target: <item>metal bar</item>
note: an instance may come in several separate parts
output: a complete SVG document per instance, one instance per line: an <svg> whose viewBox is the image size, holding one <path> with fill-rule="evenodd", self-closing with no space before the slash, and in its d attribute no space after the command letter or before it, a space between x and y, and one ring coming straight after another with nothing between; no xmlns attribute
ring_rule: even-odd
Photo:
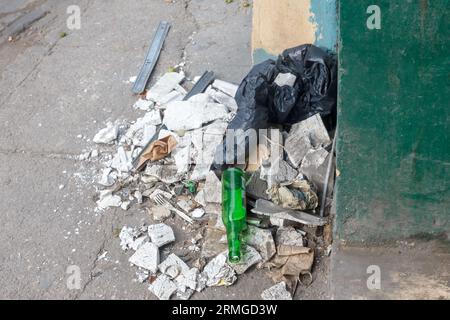
<svg viewBox="0 0 450 320"><path fill-rule="evenodd" d="M325 209L328 190L328 187L331 173L332 165L334 161L334 155L336 146L337 134L337 129L336 129L334 138L331 152L329 161L328 163L326 175L324 185L321 204L320 209L320 217L324 217L324 213Z"/></svg>
<svg viewBox="0 0 450 320"><path fill-rule="evenodd" d="M185 101L192 97L193 96L204 92L210 84L214 81L215 77L215 76L214 72L210 71L205 71L204 73L194 86L190 91L184 98L183 100Z"/></svg>
<svg viewBox="0 0 450 320"><path fill-rule="evenodd" d="M161 21L159 25L153 39L148 51L146 58L138 76L135 83L133 88L133 92L137 94L141 94L145 89L148 81L159 57L160 53L166 37L171 26L169 22Z"/></svg>

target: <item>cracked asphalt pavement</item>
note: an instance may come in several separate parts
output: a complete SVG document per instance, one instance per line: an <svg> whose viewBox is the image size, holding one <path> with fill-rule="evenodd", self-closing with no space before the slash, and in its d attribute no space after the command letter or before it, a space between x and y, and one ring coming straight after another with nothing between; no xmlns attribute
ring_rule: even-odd
<svg viewBox="0 0 450 320"><path fill-rule="evenodd" d="M82 0L14 0L0 3L0 197L0 299L155 299L146 286L135 282L136 276L128 261L129 255L120 250L117 232L124 225L134 226L149 220L146 211L135 206L125 213L120 209L95 212L95 184L101 165L94 161L80 161L78 155L93 148L92 138L108 120L123 119L136 119L140 115L131 108L136 99L132 94L129 78L137 75L148 48L149 43L160 20L170 21L172 26L152 78L152 82L185 57L187 75L191 77L202 74L205 69L213 70L220 79L239 83L251 67L250 39L251 29L251 8L242 8L238 1L226 5L224 1L193 0L187 1L141 0L112 0L104 1ZM273 284L265 272L248 272L231 288L212 288L194 296L193 299L259 299L261 292ZM67 30L67 6L75 4L81 8L81 30ZM69 278L67 267L77 265L81 272L81 288L72 290L66 285ZM8 41L8 32L28 19L32 19L26 27ZM32 12L46 12L42 17ZM183 231L175 230L178 237Z"/></svg>

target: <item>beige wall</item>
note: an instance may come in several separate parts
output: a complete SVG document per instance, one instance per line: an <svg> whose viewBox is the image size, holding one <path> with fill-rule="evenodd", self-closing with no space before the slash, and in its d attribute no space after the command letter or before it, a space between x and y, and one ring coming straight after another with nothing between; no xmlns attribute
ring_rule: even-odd
<svg viewBox="0 0 450 320"><path fill-rule="evenodd" d="M262 49L267 53L275 56L282 52L284 49L306 43L314 43L315 39L316 26L312 21L311 4L311 0L254 0L253 11L252 51Z"/></svg>

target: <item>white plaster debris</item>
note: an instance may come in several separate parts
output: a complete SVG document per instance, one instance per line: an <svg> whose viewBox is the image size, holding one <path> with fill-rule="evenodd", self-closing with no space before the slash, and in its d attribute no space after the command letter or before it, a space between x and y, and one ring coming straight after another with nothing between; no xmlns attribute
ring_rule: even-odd
<svg viewBox="0 0 450 320"><path fill-rule="evenodd" d="M116 195L112 195L112 191L110 190L105 190L100 192L99 199L97 202L97 207L100 209L106 209L110 207L120 207L122 203L121 197Z"/></svg>
<svg viewBox="0 0 450 320"><path fill-rule="evenodd" d="M204 92L207 94L214 100L218 103L225 105L228 109L229 112L236 113L238 108L238 106L234 97L232 97L220 91L215 90L211 88Z"/></svg>
<svg viewBox="0 0 450 320"><path fill-rule="evenodd" d="M235 272L231 266L227 262L227 258L226 254L221 253L209 262L204 268L203 273L207 280L205 284L209 287L214 286L229 286L233 284L237 279Z"/></svg>
<svg viewBox="0 0 450 320"><path fill-rule="evenodd" d="M94 136L93 141L94 143L101 144L110 144L114 142L117 138L118 134L118 125L113 124L112 122L107 122L107 127L101 130Z"/></svg>
<svg viewBox="0 0 450 320"><path fill-rule="evenodd" d="M291 294L287 291L285 282L281 282L267 289L262 292L261 297L264 300L292 300L292 298Z"/></svg>
<svg viewBox="0 0 450 320"><path fill-rule="evenodd" d="M184 293L184 292L192 290L196 290L198 284L199 270L196 268L192 268L190 269L182 272L180 275L176 277L175 282L177 284L178 288L179 291Z"/></svg>
<svg viewBox="0 0 450 320"><path fill-rule="evenodd" d="M205 185L204 190L204 194L206 202L210 203L214 203L221 204L222 202L222 183L213 171L210 171L206 177Z"/></svg>
<svg viewBox="0 0 450 320"><path fill-rule="evenodd" d="M234 84L225 81L219 80L215 80L212 85L212 87L225 93L230 96L234 98L237 92L238 88L238 86Z"/></svg>
<svg viewBox="0 0 450 320"><path fill-rule="evenodd" d="M205 214L205 210L201 208L196 208L198 209L193 210L191 214L193 218L199 219L203 217Z"/></svg>
<svg viewBox="0 0 450 320"><path fill-rule="evenodd" d="M158 299L163 300L169 300L172 295L177 291L177 287L176 285L170 278L163 274L160 274L156 279L149 287L149 289Z"/></svg>
<svg viewBox="0 0 450 320"><path fill-rule="evenodd" d="M163 75L156 83L147 93L146 98L155 102L158 103L168 94L172 91L183 81L185 76L183 72L179 73L174 72L170 72Z"/></svg>
<svg viewBox="0 0 450 320"><path fill-rule="evenodd" d="M161 263L159 264L158 268L160 272L168 276L169 278L174 279L184 273L187 273L190 269L188 265L176 255L172 253Z"/></svg>
<svg viewBox="0 0 450 320"><path fill-rule="evenodd" d="M165 245L175 241L175 237L173 231L171 227L163 223L159 223L161 224L150 225L148 228L148 234L150 238L152 243L156 245L157 247L161 247Z"/></svg>
<svg viewBox="0 0 450 320"><path fill-rule="evenodd" d="M290 73L279 73L274 82L276 84L281 87L284 86L286 86L293 87L297 79L298 78L294 75Z"/></svg>
<svg viewBox="0 0 450 320"><path fill-rule="evenodd" d="M140 247L129 259L129 262L138 267L151 271L152 273L156 273L158 269L159 261L159 249L154 243L148 242Z"/></svg>
<svg viewBox="0 0 450 320"><path fill-rule="evenodd" d="M111 168L115 169L120 172L129 172L130 169L131 171L132 166L131 159L132 161L131 152L132 151L125 151L124 147L120 146L117 150L117 152L113 158L111 162Z"/></svg>
<svg viewBox="0 0 450 320"><path fill-rule="evenodd" d="M242 248L242 253L241 260L239 263L230 265L232 266L232 267L238 275L241 275L245 273L248 269L254 265L259 263L263 260L261 256L257 250L251 246L246 246Z"/></svg>
<svg viewBox="0 0 450 320"><path fill-rule="evenodd" d="M137 280L138 282L143 283L148 279L150 274L149 273L147 270L139 268L136 272Z"/></svg>
<svg viewBox="0 0 450 320"><path fill-rule="evenodd" d="M122 210L127 211L130 207L131 205L131 201L123 201L121 205Z"/></svg>
<svg viewBox="0 0 450 320"><path fill-rule="evenodd" d="M224 121L217 121L197 131L192 137L192 142L196 151L196 155L193 160L196 164L190 176L190 180L197 181L205 179L210 170L210 168L214 160L217 147L221 144L228 125L228 123Z"/></svg>
<svg viewBox="0 0 450 320"><path fill-rule="evenodd" d="M186 130L186 131L201 128L203 124L211 122L219 119L224 120L229 117L228 109L223 105L212 102L211 98L206 94L198 94L186 101L175 101L168 104L165 111L163 122L169 130L175 131Z"/></svg>
<svg viewBox="0 0 450 320"><path fill-rule="evenodd" d="M112 170L113 169L109 167L103 169L101 177L97 184L99 184L106 187L111 187L115 182L117 178L117 175L111 174Z"/></svg>
<svg viewBox="0 0 450 320"><path fill-rule="evenodd" d="M138 110L147 111L151 109L154 105L154 102L152 101L147 100L143 99L140 99L136 101L136 102L133 106L133 108Z"/></svg>
<svg viewBox="0 0 450 320"><path fill-rule="evenodd" d="M119 235L121 249L125 251L129 249L137 250L140 246L146 242L148 242L148 238L146 235L142 236L142 231L136 228L133 228L125 226L121 229L121 231Z"/></svg>

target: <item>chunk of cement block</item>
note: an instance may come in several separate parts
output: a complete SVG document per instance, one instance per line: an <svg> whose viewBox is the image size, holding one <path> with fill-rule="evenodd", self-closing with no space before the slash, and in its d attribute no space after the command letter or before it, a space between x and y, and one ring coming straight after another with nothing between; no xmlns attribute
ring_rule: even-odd
<svg viewBox="0 0 450 320"><path fill-rule="evenodd" d="M276 253L276 248L274 240L271 231L267 229L263 229L256 227L252 226L248 226L248 231L249 235L247 240L249 245L255 247L259 252L262 258L262 261L265 262L269 261Z"/></svg>
<svg viewBox="0 0 450 320"><path fill-rule="evenodd" d="M204 195L206 202L211 203L216 203L221 204L222 202L222 186L221 182L218 178L213 171L210 171L207 176L206 178L204 190Z"/></svg>
<svg viewBox="0 0 450 320"><path fill-rule="evenodd" d="M189 266L182 260L179 257L172 253L161 263L160 263L158 267L160 271L168 276L172 279L173 279L180 275L189 271Z"/></svg>
<svg viewBox="0 0 450 320"><path fill-rule="evenodd" d="M154 243L147 242L140 247L129 259L129 262L136 266L137 266L150 271L153 273L157 273L159 262L159 249Z"/></svg>
<svg viewBox="0 0 450 320"><path fill-rule="evenodd" d="M161 247L165 245L175 241L175 237L173 231L171 227L163 223L159 223L161 224L150 225L148 228L148 234L150 238L152 243L156 245L157 247Z"/></svg>
<svg viewBox="0 0 450 320"><path fill-rule="evenodd" d="M167 276L163 274L160 274L156 279L149 287L149 290L156 296L161 300L169 300L172 295L177 291L177 287L175 283Z"/></svg>

